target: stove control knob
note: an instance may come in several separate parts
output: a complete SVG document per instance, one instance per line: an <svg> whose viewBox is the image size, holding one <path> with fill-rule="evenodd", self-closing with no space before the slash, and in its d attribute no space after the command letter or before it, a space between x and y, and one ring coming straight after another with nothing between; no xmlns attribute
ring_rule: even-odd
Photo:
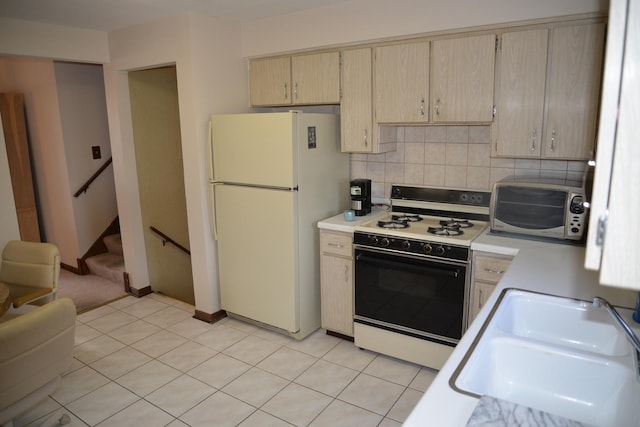
<svg viewBox="0 0 640 427"><path fill-rule="evenodd" d="M431 245L432 244L427 243L425 245L424 243L423 249L426 255L431 253L433 249Z"/></svg>
<svg viewBox="0 0 640 427"><path fill-rule="evenodd" d="M377 236L373 235L369 235L368 238L370 244L376 245L378 244L378 240Z"/></svg>
<svg viewBox="0 0 640 427"><path fill-rule="evenodd" d="M435 251L437 255L444 255L445 253L445 248L443 246L440 246L436 247Z"/></svg>
<svg viewBox="0 0 640 427"><path fill-rule="evenodd" d="M407 240L406 240L401 243L401 248L405 250L406 250L410 249L411 245L409 241Z"/></svg>
<svg viewBox="0 0 640 427"><path fill-rule="evenodd" d="M390 243L389 239L385 237L381 239L380 244L381 247L388 247Z"/></svg>

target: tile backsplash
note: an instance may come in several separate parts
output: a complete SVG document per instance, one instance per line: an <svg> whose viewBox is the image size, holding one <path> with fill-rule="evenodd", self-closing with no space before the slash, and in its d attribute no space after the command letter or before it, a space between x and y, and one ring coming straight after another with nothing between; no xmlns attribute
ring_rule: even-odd
<svg viewBox="0 0 640 427"><path fill-rule="evenodd" d="M490 190L495 182L507 176L539 176L542 172L545 176L581 180L586 166L586 161L497 158L490 158L491 126L483 126L415 126L397 127L397 149L392 152L380 154L351 154L351 179L364 178L372 180L372 196L375 202L388 201L392 184L411 184L463 189Z"/></svg>

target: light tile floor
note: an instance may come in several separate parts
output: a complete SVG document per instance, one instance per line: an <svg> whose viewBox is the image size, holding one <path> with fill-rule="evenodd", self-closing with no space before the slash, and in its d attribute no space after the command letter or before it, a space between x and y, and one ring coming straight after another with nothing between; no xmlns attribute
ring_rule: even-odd
<svg viewBox="0 0 640 427"><path fill-rule="evenodd" d="M434 378L436 371L355 347L353 343L330 336L321 329L300 341L230 318L211 325L192 318L194 307L159 294L153 294L140 299L129 296L78 316L73 363L63 379L62 387L47 400L16 421L16 426L37 425L38 421L56 411L64 411L71 416L71 426L244 426L358 426L400 426Z"/></svg>

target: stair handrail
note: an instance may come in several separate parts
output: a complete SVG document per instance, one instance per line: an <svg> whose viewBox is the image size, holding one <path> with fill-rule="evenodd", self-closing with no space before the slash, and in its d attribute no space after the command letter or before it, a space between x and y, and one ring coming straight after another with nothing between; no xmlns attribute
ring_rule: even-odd
<svg viewBox="0 0 640 427"><path fill-rule="evenodd" d="M161 237L162 237L162 243L164 247L168 242L172 244L187 254L190 255L190 250L178 243L173 239L153 226L150 226L151 231L157 234Z"/></svg>
<svg viewBox="0 0 640 427"><path fill-rule="evenodd" d="M97 178L112 162L112 157L109 157L101 167L86 181L84 185L81 186L79 190L78 190L74 193L74 197L79 197L82 193L86 193L86 192L89 187Z"/></svg>

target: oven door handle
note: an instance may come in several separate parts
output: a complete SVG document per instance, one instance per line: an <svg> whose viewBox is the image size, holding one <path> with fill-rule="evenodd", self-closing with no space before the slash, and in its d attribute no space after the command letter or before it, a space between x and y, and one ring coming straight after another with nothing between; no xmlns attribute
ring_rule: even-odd
<svg viewBox="0 0 640 427"><path fill-rule="evenodd" d="M416 266L423 270L437 270L438 275L446 275L457 278L464 274L462 268L448 269L442 269L443 264L455 267L460 265L440 260L436 261L422 257L408 255L404 254L401 256L402 260L398 261L389 259L394 256L382 251L373 251L360 249L356 254L355 259L356 263L359 262L372 263L380 265L385 265L389 266L393 269L401 269L406 268L407 257L412 260L420 261L420 263L415 263Z"/></svg>

